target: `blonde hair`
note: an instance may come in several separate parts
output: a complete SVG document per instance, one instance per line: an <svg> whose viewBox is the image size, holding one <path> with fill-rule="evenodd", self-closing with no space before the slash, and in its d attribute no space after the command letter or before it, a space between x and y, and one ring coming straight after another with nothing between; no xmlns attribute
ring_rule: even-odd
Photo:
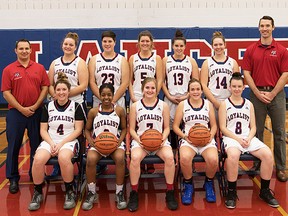
<svg viewBox="0 0 288 216"><path fill-rule="evenodd" d="M156 92L157 90L157 83L155 78L153 77L147 77L143 80L142 84L141 89L143 93L144 87L148 82L154 82L154 83L156 87Z"/></svg>
<svg viewBox="0 0 288 216"><path fill-rule="evenodd" d="M57 80L54 86L54 88L55 90L58 84L62 84L62 83L66 85L69 90L71 89L71 85L69 81L68 82L68 78L66 74L62 72L59 72L57 78Z"/></svg>
<svg viewBox="0 0 288 216"><path fill-rule="evenodd" d="M74 40L75 42L76 48L78 46L79 38L78 34L74 32L68 32L63 40L63 43L66 38L70 38Z"/></svg>

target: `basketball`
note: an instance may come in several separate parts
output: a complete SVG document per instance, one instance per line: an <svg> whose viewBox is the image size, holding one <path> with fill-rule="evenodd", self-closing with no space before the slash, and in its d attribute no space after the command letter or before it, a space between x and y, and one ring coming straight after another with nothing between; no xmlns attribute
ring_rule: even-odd
<svg viewBox="0 0 288 216"><path fill-rule="evenodd" d="M155 151L159 149L163 141L162 140L162 135L158 130L154 129L148 129L141 135L140 139L145 150L150 151Z"/></svg>
<svg viewBox="0 0 288 216"><path fill-rule="evenodd" d="M118 146L118 140L116 136L113 133L109 132L102 132L96 137L95 142L95 148L103 155L108 155L110 154L116 150Z"/></svg>
<svg viewBox="0 0 288 216"><path fill-rule="evenodd" d="M211 134L208 128L201 124L197 124L192 127L191 127L189 131L188 138L192 143L194 146L201 147L205 146L209 142Z"/></svg>

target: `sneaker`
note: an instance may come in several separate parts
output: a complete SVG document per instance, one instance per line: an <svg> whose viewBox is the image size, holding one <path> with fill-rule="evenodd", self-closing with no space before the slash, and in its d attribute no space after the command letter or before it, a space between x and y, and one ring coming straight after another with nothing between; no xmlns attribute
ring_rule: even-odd
<svg viewBox="0 0 288 216"><path fill-rule="evenodd" d="M40 205L43 200L43 195L38 192L39 191L34 191L34 193L31 201L28 207L28 210L33 211L38 210L40 207Z"/></svg>
<svg viewBox="0 0 288 216"><path fill-rule="evenodd" d="M87 211L91 209L92 209L94 202L95 204L98 200L98 194L96 193L94 194L93 192L89 191L88 192L86 196L86 198L82 205L82 209Z"/></svg>
<svg viewBox="0 0 288 216"><path fill-rule="evenodd" d="M129 211L132 212L136 211L138 208L138 192L137 192L133 190L130 192L129 203L128 201L128 206L127 206Z"/></svg>
<svg viewBox="0 0 288 216"><path fill-rule="evenodd" d="M74 193L73 191L69 191L67 192L66 192L64 205L63 206L64 209L67 210L74 208L76 204L75 202L75 198L76 198Z"/></svg>
<svg viewBox="0 0 288 216"><path fill-rule="evenodd" d="M174 190L168 190L166 193L166 198L165 198L168 209L172 210L176 210L178 207L178 203L175 198L174 194Z"/></svg>
<svg viewBox="0 0 288 216"><path fill-rule="evenodd" d="M97 164L96 167L96 175L99 175L103 173L107 170L108 170L108 166L105 164L103 165L102 163L101 165Z"/></svg>
<svg viewBox="0 0 288 216"><path fill-rule="evenodd" d="M213 181L207 181L203 184L205 185L203 186L206 192L206 201L210 203L214 203L216 202L216 198L213 184Z"/></svg>
<svg viewBox="0 0 288 216"><path fill-rule="evenodd" d="M187 205L191 204L192 202L192 196L194 192L194 188L193 184L185 183L183 183L183 189L181 198L182 202L182 204Z"/></svg>
<svg viewBox="0 0 288 216"><path fill-rule="evenodd" d="M229 209L234 209L236 206L236 199L238 199L237 193L236 190L228 190L228 194L227 194L225 202L225 206Z"/></svg>
<svg viewBox="0 0 288 216"><path fill-rule="evenodd" d="M259 197L264 201L270 206L275 208L279 207L279 204L277 200L275 199L274 194L275 196L274 192L270 191L272 190L268 188L266 189L261 189L260 192Z"/></svg>
<svg viewBox="0 0 288 216"><path fill-rule="evenodd" d="M115 198L117 199L115 199L117 203L117 209L121 210L126 208L127 207L127 203L125 199L123 190L121 190L118 194L117 193Z"/></svg>

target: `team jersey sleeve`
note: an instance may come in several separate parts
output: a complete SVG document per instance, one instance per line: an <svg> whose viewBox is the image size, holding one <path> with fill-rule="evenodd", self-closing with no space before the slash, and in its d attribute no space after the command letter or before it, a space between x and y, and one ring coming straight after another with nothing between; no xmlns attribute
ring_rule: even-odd
<svg viewBox="0 0 288 216"><path fill-rule="evenodd" d="M43 123L47 123L48 121L49 116L48 115L48 104L44 105L42 109L41 122Z"/></svg>
<svg viewBox="0 0 288 216"><path fill-rule="evenodd" d="M82 121L80 120L85 120L85 119L82 107L81 106L79 103L76 103L75 116L75 120Z"/></svg>

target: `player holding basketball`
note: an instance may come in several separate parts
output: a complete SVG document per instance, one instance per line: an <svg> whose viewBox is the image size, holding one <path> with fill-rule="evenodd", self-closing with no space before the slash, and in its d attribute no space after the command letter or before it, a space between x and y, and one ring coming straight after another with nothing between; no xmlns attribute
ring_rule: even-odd
<svg viewBox="0 0 288 216"><path fill-rule="evenodd" d="M86 138L89 144L87 152L86 174L87 180L88 190L86 198L82 205L82 210L89 210L93 207L93 203L97 201L98 197L96 191L96 172L95 168L98 161L104 156L106 157L108 155L103 155L98 152L95 146L94 138L98 136L102 132L107 131L112 133L119 138L119 146L114 152L110 154L111 158L115 161L116 169L116 199L118 209L125 209L127 205L124 195L124 189L123 189L125 170L125 144L123 141L126 135L127 130L126 127L126 117L124 109L122 107L114 105L112 102L114 97L114 88L112 84L105 83L99 87L99 91L100 99L102 103L97 106L99 107L93 108L89 111L85 131ZM119 134L119 129L121 131Z"/></svg>
<svg viewBox="0 0 288 216"><path fill-rule="evenodd" d="M175 210L178 208L178 204L174 197L173 180L174 182L175 166L172 149L168 140L169 130L169 108L167 104L157 98L157 83L155 78L147 77L142 83L143 98L132 105L130 112L130 133L133 139L131 143L131 151L130 174L130 179L132 190L130 193L130 197L128 205L128 209L132 212L138 210L138 185L140 174L140 164L146 155L151 154L157 154L164 162L164 172L167 186L166 199L167 207L171 210ZM141 145L140 136L148 129L155 129L163 134L163 143L159 150L152 152L146 152Z"/></svg>
<svg viewBox="0 0 288 216"><path fill-rule="evenodd" d="M49 103L43 108L40 130L41 136L43 140L37 149L32 167L32 171L34 186L34 193L31 202L27 208L31 211L38 210L43 199L42 186L43 188L45 173L45 165L51 157L57 156L65 186L66 191L65 200L63 208L66 209L71 209L75 207L75 199L76 199L73 187L74 185L74 167L71 160L79 149L79 145L77 138L82 132L84 124L84 114L80 104L69 99L71 85L64 73L58 73L58 77L54 89L56 100Z"/></svg>
<svg viewBox="0 0 288 216"><path fill-rule="evenodd" d="M206 193L206 202L216 202L216 198L213 183L213 179L217 170L218 164L218 153L214 137L217 130L217 126L215 116L215 112L212 104L208 100L201 98L203 91L202 86L199 80L193 78L189 81L188 88L189 98L179 103L179 104L176 110L173 126L173 130L178 136L182 138L180 141L180 163L184 178L183 181L182 202L184 205L188 205L192 203L192 197L194 192L194 188L192 178L192 160L196 154L201 154L205 160L206 164L206 176L204 186ZM194 146L187 137L191 127L200 123L210 129L211 138L207 145L203 147ZM182 122L184 126L184 130L179 129Z"/></svg>
<svg viewBox="0 0 288 216"><path fill-rule="evenodd" d="M236 207L237 192L236 191L236 183L238 175L238 164L240 155L246 152L248 152L261 160L260 174L261 180L261 188L259 196L260 198L271 206L276 208L280 205L274 197L269 187L273 169L273 157L270 149L265 144L255 137L256 131L255 114L253 105L249 100L245 99L241 96L244 89L244 79L240 73L234 73L230 81L230 86L231 96L221 103L219 110L219 115L220 129L224 135L223 139L224 145L227 155L227 165L226 167L228 183L228 194L226 198L225 205L227 208L232 209Z"/></svg>
<svg viewBox="0 0 288 216"><path fill-rule="evenodd" d="M174 119L176 108L179 103L184 100L188 98L188 92L187 94L188 84L189 80L193 77L199 79L199 71L198 66L194 58L192 58L184 54L186 46L186 39L181 31L177 29L175 36L172 40L173 55L168 56L163 58L163 62L165 83L163 83L162 88L165 95L164 101L168 104L170 111L170 139L173 150L178 147L178 139L173 130L172 131L172 126Z"/></svg>
<svg viewBox="0 0 288 216"><path fill-rule="evenodd" d="M226 45L225 38L220 31L213 32L212 42L212 46L214 53L214 55L205 60L201 67L200 80L203 87L203 90L206 97L214 106L215 109L218 110L220 105L220 102L224 100L229 97L231 93L228 89L228 83L231 78L233 73L239 71L239 67L237 62L233 58L226 56L225 51Z"/></svg>

